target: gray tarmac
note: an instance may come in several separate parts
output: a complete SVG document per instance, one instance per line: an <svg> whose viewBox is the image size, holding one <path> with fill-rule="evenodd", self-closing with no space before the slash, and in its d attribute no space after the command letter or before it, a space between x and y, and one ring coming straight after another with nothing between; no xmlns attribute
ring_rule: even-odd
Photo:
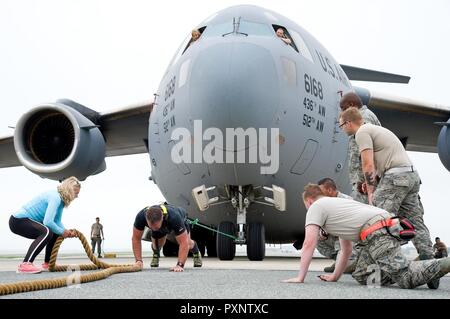
<svg viewBox="0 0 450 319"><path fill-rule="evenodd" d="M304 284L294 284L282 283L281 280L296 276L299 265L299 258L285 257L275 257L267 258L261 262L250 262L244 257L238 257L233 261L220 261L214 258L204 258L204 268L192 268L192 261L188 260L185 272L181 273L172 273L168 271L176 262L176 258L161 258L161 268L153 269L149 268L149 259L145 260L145 268L142 272L134 273L116 274L104 280L83 284L78 287L68 287L2 296L0 298L28 298L89 299L93 298L106 299L130 298L159 299L285 299L430 299L450 299L450 276L442 277L439 290L429 290L426 285L412 290L402 289L396 286L377 288L370 288L366 286L361 286L348 275L344 275L337 283L328 283L320 280L316 277L322 273L323 267L331 264L331 260L321 259L314 259L311 266L310 271ZM15 270L18 260L1 260L0 261L0 283L7 283L19 281L61 277L68 273L44 273L32 275L16 274ZM128 263L133 260L127 258L103 259L109 263ZM84 259L63 259L60 264L74 264L87 262Z"/></svg>

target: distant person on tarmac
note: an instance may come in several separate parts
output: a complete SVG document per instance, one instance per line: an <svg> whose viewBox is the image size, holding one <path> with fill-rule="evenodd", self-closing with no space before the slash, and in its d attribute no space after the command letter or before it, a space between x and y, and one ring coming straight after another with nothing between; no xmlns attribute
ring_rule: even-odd
<svg viewBox="0 0 450 319"><path fill-rule="evenodd" d="M95 254L95 248L97 245L98 249L98 258L101 258L101 246L102 240L104 240L103 226L100 222L100 218L96 216L96 221L91 227L91 243L93 254Z"/></svg>
<svg viewBox="0 0 450 319"><path fill-rule="evenodd" d="M444 242L441 241L439 237L436 237L435 240L435 244L433 245L434 253L435 251L434 256L436 258L443 258L448 257L448 254L447 247Z"/></svg>
<svg viewBox="0 0 450 319"><path fill-rule="evenodd" d="M39 195L26 204L9 218L9 226L12 232L23 237L34 240L30 247L23 261L18 267L17 273L39 273L42 271L48 271L48 265L53 247L58 237L61 236L65 238L72 237L76 237L76 232L65 228L61 221L62 214L64 208L69 206L72 201L77 198L81 187L80 183L76 177L69 177L60 184L57 189L45 192ZM44 262L41 269L32 264L37 256L45 246L46 248Z"/></svg>

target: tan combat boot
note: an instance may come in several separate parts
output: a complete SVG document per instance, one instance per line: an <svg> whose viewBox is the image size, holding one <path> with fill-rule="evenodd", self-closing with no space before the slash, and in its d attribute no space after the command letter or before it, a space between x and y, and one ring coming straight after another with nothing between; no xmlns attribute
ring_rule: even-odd
<svg viewBox="0 0 450 319"><path fill-rule="evenodd" d="M194 262L193 266L196 267L202 267L202 264L201 253L199 252L195 254L193 254L193 262Z"/></svg>
<svg viewBox="0 0 450 319"><path fill-rule="evenodd" d="M439 279L444 276L448 273L450 272L450 258L446 257L448 258L443 258L438 260L440 266L440 270L438 274L438 277L428 282L427 284L430 289L437 289L439 286Z"/></svg>
<svg viewBox="0 0 450 319"><path fill-rule="evenodd" d="M445 258L439 259L440 269L440 273L439 271L440 276L443 276L450 272L450 257Z"/></svg>
<svg viewBox="0 0 450 319"><path fill-rule="evenodd" d="M334 263L330 266L325 267L323 271L329 273L333 273L335 269L335 263Z"/></svg>
<svg viewBox="0 0 450 319"><path fill-rule="evenodd" d="M150 266L153 267L159 267L160 250L156 250L152 248L153 252L153 255L152 260Z"/></svg>
<svg viewBox="0 0 450 319"><path fill-rule="evenodd" d="M440 278L441 276L438 277L433 279L428 282L427 283L428 288L431 289L438 289L440 284ZM433 259L433 256L431 256L419 255L419 260L428 260ZM442 271L442 267L441 265L441 269Z"/></svg>

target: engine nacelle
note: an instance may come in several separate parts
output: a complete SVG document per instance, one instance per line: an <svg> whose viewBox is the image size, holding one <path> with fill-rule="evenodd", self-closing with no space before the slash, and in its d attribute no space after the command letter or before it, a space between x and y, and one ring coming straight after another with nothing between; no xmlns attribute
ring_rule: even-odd
<svg viewBox="0 0 450 319"><path fill-rule="evenodd" d="M75 109L62 103L57 102L38 106L23 115L19 120L16 126L14 136L14 147L19 160L27 169L42 177L57 180L61 180L70 176L75 176L81 180L85 180L88 176L102 172L106 167L105 161L106 149L105 141L101 132L95 124Z"/></svg>
<svg viewBox="0 0 450 319"><path fill-rule="evenodd" d="M438 145L437 145L439 157L442 163L446 168L449 172L450 170L450 118L445 125L442 128L439 135L438 140Z"/></svg>

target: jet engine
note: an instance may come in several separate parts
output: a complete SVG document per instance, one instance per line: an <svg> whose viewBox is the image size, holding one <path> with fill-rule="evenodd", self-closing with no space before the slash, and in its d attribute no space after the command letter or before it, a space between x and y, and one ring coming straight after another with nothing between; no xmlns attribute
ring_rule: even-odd
<svg viewBox="0 0 450 319"><path fill-rule="evenodd" d="M20 162L28 169L41 177L56 180L61 180L70 176L75 176L83 181L88 176L102 172L107 167L104 160L106 151L105 140L97 125L77 110L90 110L70 100L63 100L52 103L39 105L23 115L18 121L14 135L14 148Z"/></svg>
<svg viewBox="0 0 450 319"><path fill-rule="evenodd" d="M442 163L446 168L446 169L450 171L450 118L443 126L438 137L438 143L437 145L439 157Z"/></svg>

